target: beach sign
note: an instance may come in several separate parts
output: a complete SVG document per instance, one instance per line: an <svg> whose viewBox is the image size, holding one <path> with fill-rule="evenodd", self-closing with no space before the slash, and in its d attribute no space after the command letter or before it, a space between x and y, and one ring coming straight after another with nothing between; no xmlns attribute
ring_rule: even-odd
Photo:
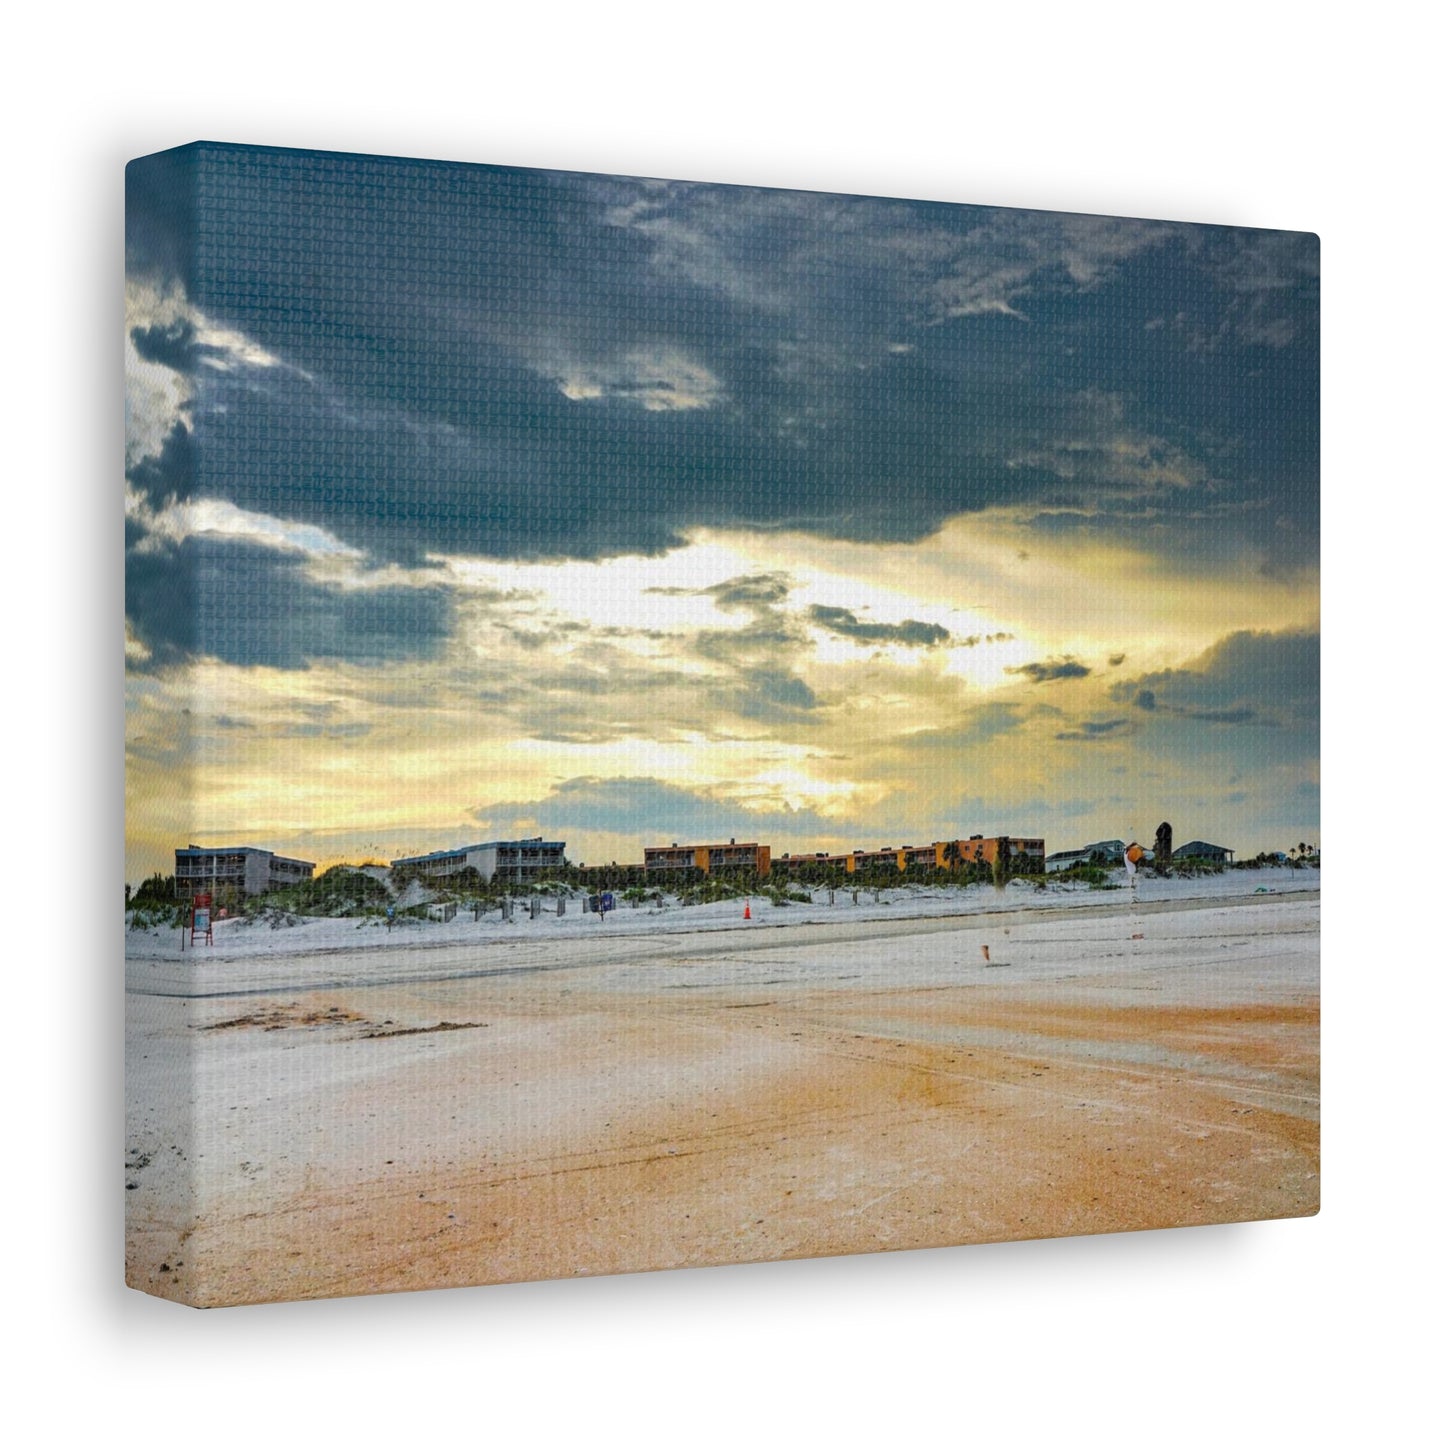
<svg viewBox="0 0 1445 1445"><path fill-rule="evenodd" d="M189 929L190 935L190 942L193 948L199 936L208 946L214 943L211 907L212 895L203 893L194 895L191 903Z"/></svg>

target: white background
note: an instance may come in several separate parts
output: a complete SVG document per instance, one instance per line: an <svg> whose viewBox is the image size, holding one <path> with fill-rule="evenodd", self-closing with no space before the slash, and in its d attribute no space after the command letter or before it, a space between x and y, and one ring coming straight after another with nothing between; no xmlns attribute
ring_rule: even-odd
<svg viewBox="0 0 1445 1445"><path fill-rule="evenodd" d="M1440 655L1426 589L1438 573L1440 246L1435 49L1409 27L1413 7L1376 3L1346 25L1310 8L1268 4L1022 6L702 6L548 4L531 20L474 6L329 7L323 20L298 3L229 8L156 4L98 18L77 10L7 23L5 347L7 686L5 948L4 1322L10 1330L8 1412L25 1439L427 1439L438 1435L671 1439L1286 1439L1325 1430L1397 1437L1425 1400L1438 1289L1434 1178L1439 943L1421 933L1438 799L1433 731L1420 701ZM1326 814L1325 1210L1314 1220L199 1313L126 1292L120 1282L120 303L122 166L131 156L201 138L1315 230L1324 238Z"/></svg>

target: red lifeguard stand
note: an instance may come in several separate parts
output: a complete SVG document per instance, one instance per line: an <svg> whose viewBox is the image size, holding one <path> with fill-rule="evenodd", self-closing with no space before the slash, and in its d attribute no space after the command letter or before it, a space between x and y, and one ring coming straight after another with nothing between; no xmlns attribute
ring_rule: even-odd
<svg viewBox="0 0 1445 1445"><path fill-rule="evenodd" d="M189 913L189 930L191 947L195 947L198 938L203 938L208 947L214 944L213 931L212 896L208 893L192 895Z"/></svg>

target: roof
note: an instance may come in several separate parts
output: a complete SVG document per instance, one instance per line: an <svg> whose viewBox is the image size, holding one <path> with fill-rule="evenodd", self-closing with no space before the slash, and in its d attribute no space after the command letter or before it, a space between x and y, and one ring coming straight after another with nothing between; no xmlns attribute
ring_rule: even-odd
<svg viewBox="0 0 1445 1445"><path fill-rule="evenodd" d="M1115 852L1122 853L1126 846L1122 840L1116 839L1094 842L1075 849L1066 850L1050 855L1051 860L1062 857L1085 857L1096 852Z"/></svg>
<svg viewBox="0 0 1445 1445"><path fill-rule="evenodd" d="M527 846L555 849L565 848L565 841L548 841L539 836L517 840L496 840L471 844L452 849L439 850L424 854L392 860L392 866L396 866L454 858L461 858L471 853L488 849L515 848Z"/></svg>
<svg viewBox="0 0 1445 1445"><path fill-rule="evenodd" d="M303 860L278 854L271 850L245 845L210 847L200 847L195 845L174 849L175 857L213 857L236 854L248 854L272 859L279 862L292 863L315 868L315 863L310 860Z"/></svg>

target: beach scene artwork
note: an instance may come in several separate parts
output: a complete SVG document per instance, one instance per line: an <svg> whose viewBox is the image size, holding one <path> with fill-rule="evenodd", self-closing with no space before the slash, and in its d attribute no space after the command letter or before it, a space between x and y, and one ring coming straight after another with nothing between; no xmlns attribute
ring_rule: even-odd
<svg viewBox="0 0 1445 1445"><path fill-rule="evenodd" d="M126 198L125 1278L134 1288L202 1307L1302 1217L1319 1210L1319 241L1308 233L919 200L201 143L131 162Z"/></svg>

